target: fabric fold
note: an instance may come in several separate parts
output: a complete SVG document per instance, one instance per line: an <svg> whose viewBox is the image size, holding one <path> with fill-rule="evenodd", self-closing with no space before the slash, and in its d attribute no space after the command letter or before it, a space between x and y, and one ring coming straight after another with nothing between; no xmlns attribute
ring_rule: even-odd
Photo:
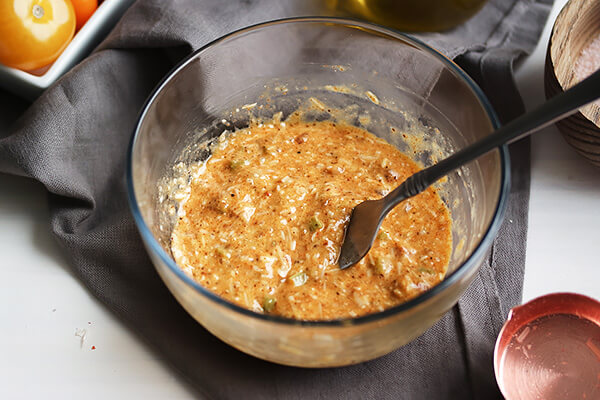
<svg viewBox="0 0 600 400"><path fill-rule="evenodd" d="M491 357L495 337L509 308L520 302L524 264L529 190L529 142L511 148L513 183L506 218L487 261L457 306L448 312L429 330L409 344L381 358L358 365L333 369L302 369L276 365L250 357L222 343L193 320L172 297L156 273L145 253L128 208L124 180L126 152L137 116L147 96L164 75L186 54L233 30L267 20L306 14L297 1L244 0L223 2L219 0L138 0L97 50L29 105L7 93L0 92L0 172L30 177L42 183L48 190L52 229L75 274L89 290L197 388L199 396L208 398L303 399L307 398L416 399L473 398L486 399L500 397L494 378ZM481 85L504 122L524 111L512 77L512 64L534 48L553 2L546 0L491 0L472 20L450 31L416 36L453 58Z"/></svg>

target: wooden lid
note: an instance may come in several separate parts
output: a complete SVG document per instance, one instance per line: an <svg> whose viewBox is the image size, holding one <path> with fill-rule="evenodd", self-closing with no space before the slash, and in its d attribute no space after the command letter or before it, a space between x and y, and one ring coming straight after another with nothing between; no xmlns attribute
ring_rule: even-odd
<svg viewBox="0 0 600 400"><path fill-rule="evenodd" d="M576 75L575 67L583 49L594 39L600 35L600 2L596 0L570 0L561 11L555 22L547 52L545 74L545 85L546 97L549 98L571 87L580 81L582 77ZM557 126L569 144L583 156L595 165L600 166L600 102L595 102L583 108L579 112L568 118L557 123Z"/></svg>

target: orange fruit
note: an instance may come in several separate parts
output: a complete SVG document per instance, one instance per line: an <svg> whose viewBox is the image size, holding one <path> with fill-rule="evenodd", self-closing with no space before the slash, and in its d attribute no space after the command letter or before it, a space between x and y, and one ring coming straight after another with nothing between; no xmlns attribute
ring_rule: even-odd
<svg viewBox="0 0 600 400"><path fill-rule="evenodd" d="M75 30L75 15L73 7L69 0L0 0L0 63L10 67L26 70L34 70L52 63L61 53L73 37Z"/></svg>
<svg viewBox="0 0 600 400"><path fill-rule="evenodd" d="M76 19L76 30L79 30L91 16L98 7L98 0L71 0L73 6L75 11Z"/></svg>

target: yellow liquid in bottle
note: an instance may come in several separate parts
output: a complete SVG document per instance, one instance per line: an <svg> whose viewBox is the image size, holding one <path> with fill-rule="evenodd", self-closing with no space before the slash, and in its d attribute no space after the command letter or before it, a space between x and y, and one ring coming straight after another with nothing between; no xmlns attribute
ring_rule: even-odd
<svg viewBox="0 0 600 400"><path fill-rule="evenodd" d="M344 15L362 19L404 31L439 31L448 29L460 24L468 19L480 10L487 0L326 0L328 10L337 15Z"/></svg>

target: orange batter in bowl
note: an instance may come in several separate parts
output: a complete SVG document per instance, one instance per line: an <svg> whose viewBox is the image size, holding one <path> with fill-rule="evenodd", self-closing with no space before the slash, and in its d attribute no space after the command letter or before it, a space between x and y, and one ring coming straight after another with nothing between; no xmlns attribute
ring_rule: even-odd
<svg viewBox="0 0 600 400"><path fill-rule="evenodd" d="M376 199L390 191L419 168L415 162L385 141L358 127L332 122L273 122L256 124L223 136L213 148L209 159L195 167L188 194L179 206L178 219L171 236L171 250L177 264L200 284L229 301L255 311L304 320L326 320L357 316L380 311L406 301L439 283L445 276L451 252L451 220L447 207L433 187L393 210L384 221L374 246L359 264L341 271L336 263L346 224L354 206L367 199Z"/></svg>

